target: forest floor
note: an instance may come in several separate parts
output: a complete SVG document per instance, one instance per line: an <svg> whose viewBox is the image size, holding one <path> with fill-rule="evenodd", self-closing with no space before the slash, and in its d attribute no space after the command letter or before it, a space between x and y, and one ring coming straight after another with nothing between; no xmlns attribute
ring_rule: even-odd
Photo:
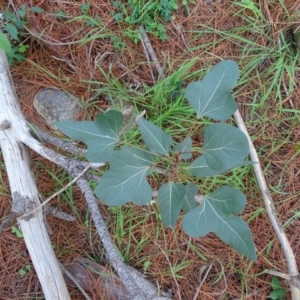
<svg viewBox="0 0 300 300"><path fill-rule="evenodd" d="M122 1L97 0L86 3L82 1L36 1L14 0L14 9L26 5L26 26L30 31L24 44L28 45L23 62L11 65L11 72L23 113L28 120L46 131L54 133L34 110L33 99L38 90L45 87L55 87L66 91L77 98L82 108L81 120L90 119L110 106L108 98L132 102L137 113L145 109L149 119L180 140L189 132L181 125L196 118L184 98L184 89L188 83L202 78L212 66L223 59L231 59L238 63L241 73L234 95L246 125L259 155L269 189L300 268L299 214L300 174L300 71L299 50L292 33L299 24L300 5L295 1L227 1L211 0L177 1L177 10L159 9L161 3L176 3L176 1L151 1L131 0L122 6ZM191 238L183 231L179 222L174 230L163 227L156 205L146 208L129 204L122 207L107 207L98 202L112 236L125 262L144 273L164 290L172 289L174 299L267 299L272 291L271 276L263 271L267 269L287 273L287 266L283 251L268 218L252 167L246 166L225 174L196 182L202 194L210 193L218 186L229 184L241 190L247 197L246 209L240 216L249 224L257 251L257 258L255 262L243 257L213 234L200 238ZM85 200L75 184L51 202L62 210L74 214L78 221L69 223L48 216L48 222L53 232L51 240L59 260L70 262L83 257L104 265L104 251L90 218ZM0 299L43 299L39 283L22 239L9 229L0 234ZM71 180L70 176L60 168L32 153L35 174L40 192L47 198ZM3 161L0 156L0 216L3 220L11 211L11 198ZM147 57L138 29L141 24L146 28L151 43L166 78L159 78L155 66ZM90 284L91 299L103 299L96 284ZM71 299L85 299L76 288L70 288ZM285 299L290 299L288 283L280 279L282 287L286 292ZM203 143L196 131L192 136L194 146ZM28 7L39 6L45 12L32 12ZM7 8L6 0L1 2L2 10ZM152 188L157 188L158 182L152 180ZM172 20L163 21L168 13Z"/></svg>

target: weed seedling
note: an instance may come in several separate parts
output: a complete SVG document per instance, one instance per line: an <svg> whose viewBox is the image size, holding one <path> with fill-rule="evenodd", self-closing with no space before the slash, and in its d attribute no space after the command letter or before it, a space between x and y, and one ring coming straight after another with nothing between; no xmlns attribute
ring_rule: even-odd
<svg viewBox="0 0 300 300"><path fill-rule="evenodd" d="M144 262L143 267L143 271L146 272L147 272L148 268L151 266L151 262L148 260Z"/></svg>
<svg viewBox="0 0 300 300"><path fill-rule="evenodd" d="M96 195L105 205L116 206L132 202L138 205L146 205L152 200L153 192L147 178L156 173L157 167L163 168L165 172L161 177L157 198L163 223L167 227L174 228L182 210L186 212L181 223L186 233L193 237L202 237L212 232L243 255L253 260L257 259L250 230L246 222L236 215L243 211L246 204L246 197L241 191L229 185L218 187L213 193L198 197L199 180L224 173L232 169L252 163L246 160L249 153L249 146L247 138L242 131L231 125L224 123L237 109L237 105L230 92L236 85L239 75L239 68L235 62L229 60L220 62L209 71L202 81L193 82L188 85L185 91L186 98L197 114L196 119L201 120L200 125L204 130L204 140L202 148L192 148L193 139L189 136L175 143L172 137L158 126L141 117L136 120L143 143L133 146L121 140L123 133L120 129L123 122L123 116L121 112L113 110L97 115L95 121L70 121L56 122L55 125L71 138L84 142L87 146L86 158L92 162L102 162L109 161L110 169L104 173L95 190ZM213 119L216 123L208 122L204 117ZM114 149L119 142L123 143L118 149ZM194 127L199 126L199 121L195 122ZM189 132L195 130L191 128Z"/></svg>
<svg viewBox="0 0 300 300"><path fill-rule="evenodd" d="M5 50L8 60L10 66L16 61L20 63L25 60L25 53L29 46L22 43L20 37L24 37L24 33L26 21L25 20L26 10L23 4L16 12L17 13L12 13L8 11L4 11L0 17L5 24L4 29L5 34L2 32L0 32L0 49ZM39 13L44 12L44 10L38 7L33 6L29 8L32 12Z"/></svg>
<svg viewBox="0 0 300 300"><path fill-rule="evenodd" d="M19 274L22 276L26 275L27 273L31 271L32 267L32 266L28 264L26 265L25 266L25 267L19 270Z"/></svg>
<svg viewBox="0 0 300 300"><path fill-rule="evenodd" d="M13 233L19 238L23 238L23 234L22 233L17 227L13 226L12 229L12 233Z"/></svg>
<svg viewBox="0 0 300 300"><path fill-rule="evenodd" d="M159 0L154 1L134 0L130 0L125 4L118 0L113 2L113 6L115 7L115 11L113 17L116 22L124 22L130 27L126 30L127 36L132 37L133 42L137 42L139 40L138 31L132 28L132 26L137 25L143 25L145 28L145 30L161 39L163 41L167 40L166 30L164 25L160 20L166 21L170 21L172 17L172 13L178 8L177 1L173 0ZM138 39L135 38L135 35L129 34L127 33L132 31L137 32Z"/></svg>
<svg viewBox="0 0 300 300"><path fill-rule="evenodd" d="M286 292L283 287L282 287L280 282L278 278L273 276L271 280L271 283L272 291L269 296L270 299L277 300L284 300L284 299Z"/></svg>

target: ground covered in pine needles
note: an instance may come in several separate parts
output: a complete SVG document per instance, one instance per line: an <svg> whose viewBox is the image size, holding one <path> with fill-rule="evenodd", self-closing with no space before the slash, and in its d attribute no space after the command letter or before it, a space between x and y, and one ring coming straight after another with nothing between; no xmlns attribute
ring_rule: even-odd
<svg viewBox="0 0 300 300"><path fill-rule="evenodd" d="M115 2L100 0L94 1L84 10L82 1L17 0L12 2L17 10L22 4L27 7L38 6L44 9L44 14L26 10L27 45L26 60L11 67L11 72L23 113L28 120L44 130L56 134L33 109L33 99L36 92L43 87L55 87L66 91L77 97L82 109L79 119L90 119L110 106L108 98L131 101L139 113L146 108L147 116L179 139L186 136L181 125L194 118L181 92L189 82L201 79L208 69L222 59L232 59L238 63L241 71L240 82L233 93L259 155L266 179L300 268L299 217L300 171L300 78L298 45L292 33L300 23L298 1L213 1L197 0L178 3L178 9L173 11L171 21L159 20L166 30L165 37L161 34L153 35L147 27L149 39L166 78L158 78L157 70L145 53L145 49L138 33L138 22L128 25L124 12ZM98 202L113 238L125 262L146 274L151 281L160 285L163 290L172 289L174 299L266 299L272 290L271 283L272 276L263 272L267 269L287 273L286 261L279 242L268 219L252 168L248 166L224 175L198 182L199 190L206 194L223 184L230 184L242 190L247 197L247 206L241 217L249 223L257 250L257 261L253 262L243 257L212 234L200 239L189 238L184 232L179 221L174 231L163 227L156 205L147 208L128 205L122 207L106 207ZM58 259L67 265L79 258L87 258L105 266L103 248L90 219L84 197L74 185L50 203L62 210L74 214L78 221L69 223L48 216L48 222L53 232L51 239ZM0 234L0 299L44 299L23 240L9 229ZM63 170L35 154L31 153L40 192L46 197L52 194L70 181L70 176ZM11 211L11 198L3 160L0 164L1 171L0 192L0 215L3 220ZM91 277L89 292L93 299L104 299L96 279ZM70 288L72 299L84 299L81 293L75 288ZM193 146L201 145L202 140L197 134L193 134ZM286 292L286 299L290 299L287 282L280 281ZM156 189L159 182L152 180L151 184ZM116 21L123 12L123 20ZM3 0L2 9L8 6ZM128 15L134 13L128 8Z"/></svg>

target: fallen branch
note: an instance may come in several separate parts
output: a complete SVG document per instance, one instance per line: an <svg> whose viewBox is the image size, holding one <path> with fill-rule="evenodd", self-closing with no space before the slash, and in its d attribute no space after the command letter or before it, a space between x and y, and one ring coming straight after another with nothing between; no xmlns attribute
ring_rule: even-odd
<svg viewBox="0 0 300 300"><path fill-rule="evenodd" d="M29 129L23 116L19 106L13 85L6 56L4 51L0 50L0 126L2 130L0 132L0 144L7 172L13 200L12 212L21 215L31 210L40 205L39 193L36 184L27 149L19 137L23 135L23 139L29 135ZM25 242L33 264L40 282L46 299L57 300L66 300L70 298L63 276L55 256L46 228L42 209L19 221L19 226L23 234Z"/></svg>
<svg viewBox="0 0 300 300"><path fill-rule="evenodd" d="M21 112L13 86L5 53L0 50L0 130L0 143L8 175L13 198L13 207L12 212L20 216L19 225L23 233L24 239L39 279L46 299L56 300L66 300L70 299L59 265L54 254L44 221L42 206L47 204L48 200L42 204L30 165L26 145L37 153L68 171L74 179L70 184L76 181L85 196L98 233L106 251L108 259L117 272L130 295L130 299L137 300L164 300L169 298L158 296L156 287L149 295L149 290L145 288L145 280L141 282L128 266L122 261L116 248L111 239L109 232L101 215L96 200L87 180L82 176L93 163L81 162L58 153L42 144L32 136L29 126ZM70 146L71 151L75 149Z"/></svg>
<svg viewBox="0 0 300 300"><path fill-rule="evenodd" d="M252 141L238 109L234 114L234 117L239 128L248 138L250 154L251 159L254 163L253 167L264 202L268 216L275 232L280 242L286 258L288 270L289 275L292 280L289 281L290 285L292 297L293 300L300 300L300 289L298 288L300 285L300 281L299 274L295 257L293 251L286 235L283 227L278 217L277 216L278 214L274 205L274 203L269 190L260 164L258 155Z"/></svg>

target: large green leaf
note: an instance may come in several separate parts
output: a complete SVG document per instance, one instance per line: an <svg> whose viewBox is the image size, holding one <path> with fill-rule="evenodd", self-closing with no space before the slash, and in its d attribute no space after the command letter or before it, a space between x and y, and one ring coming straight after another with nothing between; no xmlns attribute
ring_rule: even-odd
<svg viewBox="0 0 300 300"><path fill-rule="evenodd" d="M110 170L105 173L101 178L95 191L98 198L107 205L121 205L131 201L138 205L143 205L149 203L152 198L152 189L147 180L146 177L154 161L153 156L147 152L129 146L125 146L113 153L110 159Z"/></svg>
<svg viewBox="0 0 300 300"><path fill-rule="evenodd" d="M189 136L182 141L174 146L174 152L180 154L180 159L182 159L186 160L191 158L192 157L191 150L192 144L192 140Z"/></svg>
<svg viewBox="0 0 300 300"><path fill-rule="evenodd" d="M119 140L118 133L123 121L123 116L121 112L111 110L107 112L97 115L95 121L76 121L68 120L54 123L57 127L67 135L73 139L83 141L87 146L87 152L86 156L89 161L94 162L103 162L108 161L113 151L115 145Z"/></svg>
<svg viewBox="0 0 300 300"><path fill-rule="evenodd" d="M169 155L170 148L172 144L172 140L171 136L170 136L157 126L147 121L143 118L141 118L137 122L142 135L142 137L148 148L153 154L155 154L167 156Z"/></svg>
<svg viewBox="0 0 300 300"><path fill-rule="evenodd" d="M230 169L242 163L247 155L249 154L249 146L247 138L243 132L237 128L227 124L217 123L219 124L212 124L207 127L204 132L204 144L202 149L203 155L208 166L212 169L218 171L223 171L227 169Z"/></svg>
<svg viewBox="0 0 300 300"><path fill-rule="evenodd" d="M236 102L230 93L231 90L236 86L239 75L239 69L237 64L234 61L226 60L219 63L212 68L203 79L202 81L193 82L188 85L186 89L186 98L197 113L197 118L205 116L212 118L212 119L220 121L228 119L236 110L237 106Z"/></svg>
<svg viewBox="0 0 300 300"><path fill-rule="evenodd" d="M195 196L197 192L198 188L197 187L194 183L190 183L186 185L186 190L182 205L182 209L187 213L188 212L196 207L196 203Z"/></svg>
<svg viewBox="0 0 300 300"><path fill-rule="evenodd" d="M204 156L201 156L196 159L189 165L188 169L192 175L193 175L200 178L208 177L218 175L239 167L251 164L254 164L250 161L244 161L240 163L229 168L227 168L220 170L214 170L209 167L206 162Z"/></svg>
<svg viewBox="0 0 300 300"><path fill-rule="evenodd" d="M243 193L233 187L225 186L218 189L212 194L204 198L202 204L185 215L182 225L186 233L193 237L202 237L213 231L219 238L242 254L253 260L256 259L255 247L250 230L246 222L233 215L239 213L245 208L246 199Z"/></svg>
<svg viewBox="0 0 300 300"><path fill-rule="evenodd" d="M163 222L166 227L174 228L180 212L181 210L182 204L185 196L186 188L183 184L179 183L170 182L161 186L158 192L158 201Z"/></svg>

